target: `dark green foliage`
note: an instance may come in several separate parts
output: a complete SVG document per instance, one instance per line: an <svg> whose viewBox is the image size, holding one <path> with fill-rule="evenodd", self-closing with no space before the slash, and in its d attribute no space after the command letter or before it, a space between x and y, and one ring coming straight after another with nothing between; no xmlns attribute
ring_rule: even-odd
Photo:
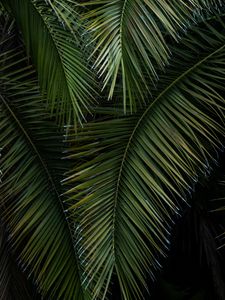
<svg viewBox="0 0 225 300"><path fill-rule="evenodd" d="M20 299L76 300L121 299L127 300L146 299L225 299L224 281L224 181L225 175L223 166L225 105L224 83L225 79L225 6L222 1L142 0L76 2L69 0L1 0L0 5L0 146L1 150L0 231L0 293L3 300Z"/></svg>

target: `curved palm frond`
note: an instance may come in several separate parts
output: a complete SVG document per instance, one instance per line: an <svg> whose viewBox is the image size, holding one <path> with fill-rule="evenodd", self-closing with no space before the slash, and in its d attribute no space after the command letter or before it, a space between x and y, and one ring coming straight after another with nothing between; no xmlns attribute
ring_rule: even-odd
<svg viewBox="0 0 225 300"><path fill-rule="evenodd" d="M21 267L27 275L31 274L38 288L47 299L56 299L80 300L89 299L87 293L82 289L79 272L78 257L75 253L70 228L60 195L63 191L59 179L65 170L65 164L61 164L60 158L62 149L61 135L54 123L49 121L49 115L47 114L34 77L32 67L26 65L27 58L23 56L23 48L12 44L13 37L12 28L5 29L5 38L1 42L0 67L1 92L0 97L0 144L2 155L0 162L2 177L0 200L3 221L7 226L10 236L10 243Z"/></svg>
<svg viewBox="0 0 225 300"><path fill-rule="evenodd" d="M84 59L84 46L82 50L79 39L74 39L74 34L61 23L51 6L46 4L45 0L11 0L2 2L6 5L10 7L20 28L22 31L28 53L34 62L38 73L40 85L43 93L46 94L49 106L53 114L57 115L60 123L64 124L73 123L73 119L77 120L81 123L86 111L89 111L90 105L96 101L93 95L96 95L94 80L94 76Z"/></svg>
<svg viewBox="0 0 225 300"><path fill-rule="evenodd" d="M88 124L77 136L70 133L67 141L73 144L68 152L68 158L77 161L65 181L72 186L67 192L67 203L71 218L78 218L79 224L76 232L80 255L83 262L84 284L94 284L92 298L98 298L100 292L104 293L100 298L104 299L115 271L119 281L123 299L142 299L144 291L147 287L148 273L153 279L155 271L160 267L160 258L166 255L169 244L169 236L173 220L179 212L182 201L186 200L198 178L198 174L210 171L210 165L222 147L220 139L223 134L225 101L221 94L224 89L222 82L225 78L225 24L218 21L215 28L210 22L199 28L194 27L191 32L173 52L172 66L163 77L163 85L159 93L154 96L154 101L143 111L133 116Z"/></svg>
<svg viewBox="0 0 225 300"><path fill-rule="evenodd" d="M191 1L173 0L167 1L163 0L145 1L138 0L132 1L127 0L113 1L97 0L95 1L89 1L82 5L97 7L86 14L86 18L91 21L88 27L93 33L93 40L97 54L97 58L94 66L98 69L99 76L103 76L104 87L109 86L109 98L112 98L114 91L116 85L122 84L123 90L123 98L124 110L129 109L136 111L137 102L141 105L145 104L147 94L149 97L149 82L154 83L158 76L158 69L164 69L170 55L170 50L168 46L168 42L165 38L165 33L177 41L178 37L178 32L182 27L183 31L191 17L192 10L201 7L199 2L203 5L208 5L212 1Z"/></svg>
<svg viewBox="0 0 225 300"><path fill-rule="evenodd" d="M83 12L83 8L78 5L75 1L65 0L46 0L46 1L54 12L62 24L69 29L74 39L79 46L80 52L81 50L83 60L88 66L91 70L94 62L94 56L91 60L91 54L93 50L93 46L91 43L91 36L90 32L86 29L86 25L87 21L83 20L82 16ZM93 111L93 104L90 108L91 111ZM97 76L93 71L92 76ZM95 86L95 82L93 82L93 86Z"/></svg>

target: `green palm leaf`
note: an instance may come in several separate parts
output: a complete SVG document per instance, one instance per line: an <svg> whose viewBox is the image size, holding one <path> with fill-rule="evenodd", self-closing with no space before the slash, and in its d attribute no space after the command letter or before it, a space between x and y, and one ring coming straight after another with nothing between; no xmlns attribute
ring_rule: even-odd
<svg viewBox="0 0 225 300"><path fill-rule="evenodd" d="M33 273L43 294L49 294L50 300L57 293L60 299L83 299L76 259L71 238L70 233L59 195L51 175L40 151L34 143L33 139L22 124L20 119L13 112L8 103L9 99L1 97L1 122L0 141L4 149L1 163L3 174L1 189L1 202L6 206L5 217L7 223L10 228L14 249L18 251L21 262L25 268ZM35 109L36 116L40 119L41 115L34 103L36 97L30 93L33 91L28 89L29 97L23 97L21 106L29 111ZM32 100L31 106L25 106L24 102ZM46 131L45 140L51 133L51 140L53 132ZM9 175L11 171L15 172L13 176ZM40 106L40 101L35 103Z"/></svg>
<svg viewBox="0 0 225 300"><path fill-rule="evenodd" d="M85 114L89 109L91 104L95 102L93 95L96 95L94 88L94 77L84 58L84 51L79 44L81 40L73 38L76 36L60 22L51 5L47 5L46 1L40 0L12 0L3 2L5 5L10 7L23 34L27 50L31 57L36 67L38 73L40 85L43 93L46 94L49 106L52 112L57 115L60 123L73 123L73 119L81 121ZM80 36L77 30L76 35Z"/></svg>
<svg viewBox="0 0 225 300"><path fill-rule="evenodd" d="M95 63L99 76L103 76L104 87L109 85L109 98L112 98L114 92L115 86L122 84L123 90L123 97L124 111L128 106L131 110L136 110L137 102L143 106L146 101L146 97L149 93L150 81L154 83L158 76L158 69L164 69L170 55L170 50L168 46L168 36L165 40L165 34L177 40L180 29L185 29L190 18L193 9L200 8L201 5L208 6L212 1L188 1L176 0L168 1L162 0L146 1L137 0L133 1L125 0L119 0L109 1L98 0L84 3L88 6L97 7L86 14L86 18L91 21L88 28L93 32L93 41L95 44L95 48L94 52L97 52L97 58Z"/></svg>
<svg viewBox="0 0 225 300"><path fill-rule="evenodd" d="M178 49L173 50L172 66L162 78L164 83L152 101L145 110L133 116L88 124L78 136L68 135L68 142L75 143L68 152L68 158L78 160L65 181L73 186L67 191L69 210L72 218L78 218L79 222L77 242L80 248L79 252L83 262L84 284L94 284L92 299L98 298L100 292L105 296L115 271L120 284L123 299L141 299L147 286L147 273L154 279L154 273L160 266L160 257L165 256L169 246L169 235L172 223L183 201L192 188L199 174L208 170L221 146L220 138L223 134L225 102L221 94L225 77L224 65L225 61L225 23L216 22L218 31L209 23L194 29L188 37L183 39Z"/></svg>
<svg viewBox="0 0 225 300"><path fill-rule="evenodd" d="M78 258L74 250L73 242L70 230L70 225L67 221L60 195L63 191L60 184L60 177L66 166L61 164L60 158L62 149L61 134L53 122L50 122L38 90L31 66L26 66L27 58L23 56L23 50L14 40L11 26L5 26L4 37L1 41L0 68L1 93L0 98L0 144L2 155L0 162L2 174L0 201L3 220L7 225L10 235L10 244L15 255L18 259L21 267L25 270L27 275L31 274L42 295L49 299L74 299L78 300L89 299L88 295L83 290L81 284L78 263Z"/></svg>
<svg viewBox="0 0 225 300"><path fill-rule="evenodd" d="M78 40L77 37L79 37L75 34L77 34L76 30L78 30L82 29L81 13L81 9L80 8L75 1L65 0L45 0L54 11L60 21L64 22L67 27L72 31L70 32L74 32L74 37L79 44L80 42L81 37L80 35Z"/></svg>

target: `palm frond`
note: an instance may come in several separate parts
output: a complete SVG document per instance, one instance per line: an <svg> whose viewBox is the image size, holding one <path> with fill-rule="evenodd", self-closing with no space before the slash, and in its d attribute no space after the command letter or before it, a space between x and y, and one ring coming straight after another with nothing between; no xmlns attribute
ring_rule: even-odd
<svg viewBox="0 0 225 300"><path fill-rule="evenodd" d="M81 49L80 42L73 37L76 36L61 23L53 8L43 0L25 0L19 1L15 0L2 2L8 7L9 5L22 32L28 53L31 57L38 73L41 90L46 95L52 114L56 114L60 123L64 124L73 123L73 120L81 122L84 118L85 112L89 111L90 105L94 103L95 99L93 95L96 95L94 80L94 76L84 59L84 49ZM80 35L77 30L76 34Z"/></svg>
<svg viewBox="0 0 225 300"><path fill-rule="evenodd" d="M77 33L73 31L79 30L77 31L79 31L82 26L81 17L81 10L80 8L75 1L65 0L46 0L46 1L53 10L55 14L61 22L64 22L64 25L68 27L71 31L72 32ZM78 40L76 35L74 35L74 37L79 44L80 42L80 35Z"/></svg>
<svg viewBox="0 0 225 300"><path fill-rule="evenodd" d="M164 69L170 55L170 50L168 44L168 36L165 40L165 34L176 40L178 39L178 31L183 30L187 27L188 20L190 20L192 11L202 7L199 2L205 6L209 5L212 1L186 1L178 0L167 1L163 0L158 1L138 0L133 1L125 0L119 0L109 1L97 0L95 1L89 1L82 5L92 6L92 9L85 15L87 19L92 21L88 27L93 33L93 40L97 54L97 58L94 66L97 68L99 75L103 77L104 88L109 85L109 98L112 98L116 86L122 84L123 90L123 100L124 110L129 109L136 111L137 104L142 105L146 103L146 97L149 93L150 82L154 83L158 78L158 69Z"/></svg>
<svg viewBox="0 0 225 300"><path fill-rule="evenodd" d="M23 56L24 52L20 45L15 45L10 42L14 40L12 28L6 28L5 37L1 42L0 69L1 92L0 97L0 144L2 156L0 162L2 177L0 200L3 221L7 226L10 236L10 244L14 254L18 259L20 266L27 275L31 274L40 292L48 299L56 299L81 300L89 298L82 288L80 278L78 263L78 257L75 253L70 228L60 195L62 191L59 179L60 175L65 171L60 161L62 148L61 135L56 126L51 122L43 104L31 66L26 65L27 58Z"/></svg>
<svg viewBox="0 0 225 300"><path fill-rule="evenodd" d="M158 92L154 96L154 100L142 111L133 116L88 124L77 136L72 133L67 138L72 145L68 153L68 159L75 160L75 164L65 181L70 185L67 202L70 218L78 218L79 224L76 234L79 252L83 262L84 285L94 284L93 297L104 299L115 271L119 281L123 299L142 299L144 291L147 287L148 273L154 279L155 270L160 269L160 258L166 255L169 245L169 236L172 224L182 204L187 198L200 174L210 171L212 161L214 161L222 147L220 139L224 134L224 114L225 102L221 93L224 89L223 84L225 77L225 23L218 21L214 27L212 23L207 23L199 28L194 27L188 36L183 39L178 49L173 49L173 59L170 67L162 78L163 84L161 88L159 81Z"/></svg>

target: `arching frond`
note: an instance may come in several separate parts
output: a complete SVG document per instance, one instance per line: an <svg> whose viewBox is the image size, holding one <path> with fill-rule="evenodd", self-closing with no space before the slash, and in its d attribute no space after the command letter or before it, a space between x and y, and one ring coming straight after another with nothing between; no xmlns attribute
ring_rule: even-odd
<svg viewBox="0 0 225 300"><path fill-rule="evenodd" d="M165 34L176 40L178 39L178 31L185 29L191 17L192 10L203 6L209 6L210 1L200 1L196 0L192 1L172 0L168 1L162 0L153 1L129 0L119 0L109 1L98 0L85 2L84 4L93 8L85 17L90 21L89 30L93 31L93 40L97 54L95 65L98 71L99 76L103 76L104 82L104 87L109 85L109 98L112 98L116 84L123 86L123 97L124 111L128 107L132 110L136 111L137 102L142 105L146 103L146 96L149 92L150 81L155 82L158 77L158 69L164 69L170 55L170 50L168 46L168 36L165 40Z"/></svg>
<svg viewBox="0 0 225 300"><path fill-rule="evenodd" d="M6 27L5 38L1 40L0 71L1 90L0 95L0 138L1 158L0 163L2 175L0 189L0 202L3 222L7 224L7 228L10 234L10 244L15 255L18 259L20 266L27 275L31 274L38 288L47 299L56 299L81 300L89 298L82 288L80 280L78 258L74 250L73 240L71 235L70 228L60 195L62 191L59 179L65 167L61 163L60 158L62 149L61 136L56 126L50 121L42 102L32 68L26 65L27 58L23 56L23 50L20 46L15 47L12 28Z"/></svg>
<svg viewBox="0 0 225 300"><path fill-rule="evenodd" d="M154 96L154 101L142 111L133 116L88 124L78 136L70 134L67 141L73 144L68 152L68 158L76 161L74 168L68 175L66 182L70 184L67 203L72 218L76 217L79 221L78 238L79 252L83 262L84 282L88 286L90 282L96 286L92 288L93 298L98 298L100 292L106 293L99 298L105 298L114 271L118 278L123 299L142 299L144 291L147 287L148 273L154 278L155 269L160 268L160 258L166 255L169 244L169 235L172 223L183 202L191 191L200 173L209 172L211 164L222 147L220 139L223 134L225 101L222 94L225 77L225 24L218 21L214 27L209 22L199 28L193 28L191 32L174 51L171 66L162 78L162 86Z"/></svg>
<svg viewBox="0 0 225 300"><path fill-rule="evenodd" d="M46 95L50 109L57 116L60 123L73 123L74 120L81 122L85 114L89 109L91 104L95 103L94 77L84 58L84 50L80 45L81 40L74 38L74 34L61 23L53 8L43 0L8 0L2 3L10 7L23 34L27 50L37 70L40 84L42 92Z"/></svg>

